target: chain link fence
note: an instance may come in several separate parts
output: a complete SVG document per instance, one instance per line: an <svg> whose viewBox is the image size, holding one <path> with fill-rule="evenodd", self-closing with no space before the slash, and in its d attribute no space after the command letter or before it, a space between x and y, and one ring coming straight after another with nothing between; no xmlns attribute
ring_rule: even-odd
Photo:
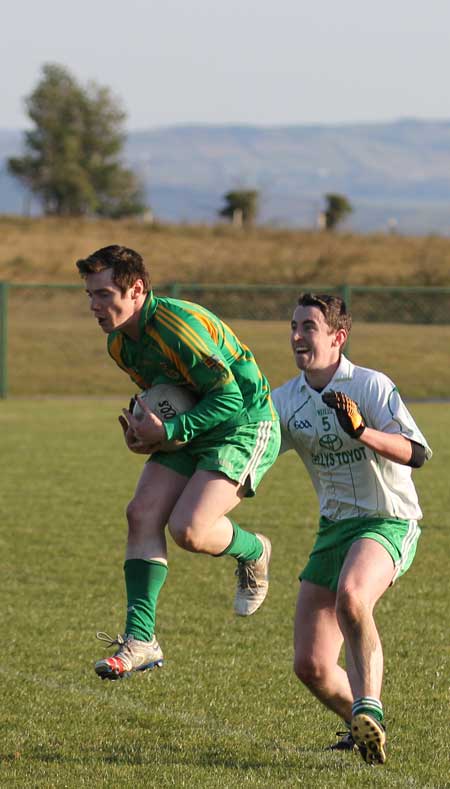
<svg viewBox="0 0 450 789"><path fill-rule="evenodd" d="M255 285L213 285L172 283L158 287L158 294L197 302L210 309L225 319L288 320L300 293L309 291L339 295L346 301L355 321L389 323L450 324L450 288L416 287L370 287L344 285L339 286Z"/></svg>
<svg viewBox="0 0 450 789"><path fill-rule="evenodd" d="M421 324L444 325L450 323L450 288L418 287L359 287L355 286L348 289L350 293L349 304L354 320L358 321L382 323Z"/></svg>
<svg viewBox="0 0 450 789"><path fill-rule="evenodd" d="M176 298L196 302L216 313L225 320L230 320L234 319L284 321L289 320L300 293L305 290L340 295L345 298L346 288L332 286L317 288L307 287L301 287L294 285L252 285L188 284L174 283L170 285L158 286L157 291L158 295L167 295Z"/></svg>

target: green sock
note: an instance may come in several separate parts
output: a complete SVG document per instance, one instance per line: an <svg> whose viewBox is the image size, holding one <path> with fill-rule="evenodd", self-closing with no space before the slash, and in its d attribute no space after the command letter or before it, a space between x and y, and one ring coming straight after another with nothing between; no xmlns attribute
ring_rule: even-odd
<svg viewBox="0 0 450 789"><path fill-rule="evenodd" d="M384 719L384 714L381 702L377 698L366 696L368 697L361 697L355 700L352 706L352 716L362 713L369 715L376 720L382 723Z"/></svg>
<svg viewBox="0 0 450 789"><path fill-rule="evenodd" d="M254 533L248 532L243 529L236 523L230 519L233 529L233 537L230 544L220 555L231 555L239 561L253 561L259 559L263 552L263 545L260 539Z"/></svg>
<svg viewBox="0 0 450 789"><path fill-rule="evenodd" d="M124 568L127 597L127 615L125 633L134 636L137 640L150 641L154 634L156 611L156 605L159 593L165 581L168 570L166 565L158 561L135 559L125 560Z"/></svg>

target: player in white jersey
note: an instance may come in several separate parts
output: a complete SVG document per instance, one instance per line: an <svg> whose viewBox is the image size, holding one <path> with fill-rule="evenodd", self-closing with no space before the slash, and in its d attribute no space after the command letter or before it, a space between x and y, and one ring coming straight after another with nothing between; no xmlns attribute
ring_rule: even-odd
<svg viewBox="0 0 450 789"><path fill-rule="evenodd" d="M291 345L300 375L273 391L273 399L280 416L282 431L282 452L293 448L302 459L309 473L320 502L320 522L317 537L307 565L300 574L301 584L297 604L294 638L295 651L294 668L297 675L319 700L343 719L348 727L334 749L357 748L366 762L383 764L386 758L384 716L380 698L383 672L382 647L373 616L374 607L384 592L412 563L420 531L417 522L422 516L410 469L420 467L431 455L431 450L404 404L393 382L382 373L353 365L342 352L351 328L351 318L342 299L327 295L302 294L292 318ZM345 670L337 663L343 644L346 658Z"/></svg>

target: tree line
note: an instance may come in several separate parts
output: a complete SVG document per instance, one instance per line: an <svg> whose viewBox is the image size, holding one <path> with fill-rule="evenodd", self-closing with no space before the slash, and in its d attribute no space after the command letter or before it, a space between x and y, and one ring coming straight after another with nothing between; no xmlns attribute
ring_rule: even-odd
<svg viewBox="0 0 450 789"><path fill-rule="evenodd" d="M125 137L124 125L126 116L119 101L107 87L98 86L94 81L83 87L66 68L57 64L45 64L36 87L25 100L27 113L33 125L24 138L25 155L8 158L8 169L40 202L44 214L60 216L93 216L115 218L143 215L147 210L143 185L136 174L125 166L121 159ZM217 214L242 228L253 225L258 215L260 195L258 190L236 189L224 194L224 205ZM320 216L325 229L332 230L354 209L343 194L325 194L326 207Z"/></svg>

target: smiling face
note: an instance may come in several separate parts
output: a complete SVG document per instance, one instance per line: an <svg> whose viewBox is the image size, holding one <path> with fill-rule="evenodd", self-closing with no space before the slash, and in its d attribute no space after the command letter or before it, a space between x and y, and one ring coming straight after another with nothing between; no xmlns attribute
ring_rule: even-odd
<svg viewBox="0 0 450 789"><path fill-rule="evenodd" d="M90 308L103 331L108 334L119 328L131 336L136 338L138 330L139 312L145 300L144 284L141 279L137 279L133 286L122 292L120 288L112 279L113 274L112 269L108 268L101 271L88 274L85 279L87 292L90 302Z"/></svg>
<svg viewBox="0 0 450 789"><path fill-rule="evenodd" d="M334 330L329 327L320 308L315 306L299 306L295 309L291 323L291 344L297 367L305 373L308 383L315 388L323 388L331 379L340 362L341 350L347 338L347 331L343 328Z"/></svg>

